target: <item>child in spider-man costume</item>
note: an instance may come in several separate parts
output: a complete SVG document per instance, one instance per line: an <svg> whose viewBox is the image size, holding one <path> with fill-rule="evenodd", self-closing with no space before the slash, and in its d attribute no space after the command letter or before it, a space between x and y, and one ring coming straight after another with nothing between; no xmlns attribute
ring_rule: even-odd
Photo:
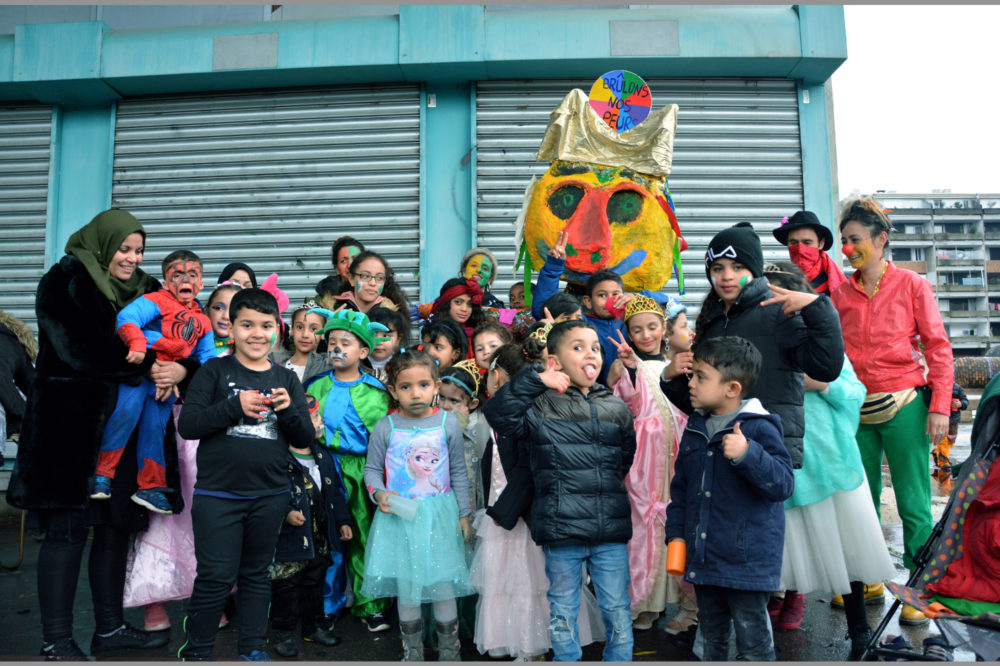
<svg viewBox="0 0 1000 666"><path fill-rule="evenodd" d="M193 252L182 250L169 254L163 262L165 288L136 299L120 311L117 318L118 333L129 348L126 361L141 364L148 350L155 351L159 361L176 361L193 355L202 363L216 355L210 321L194 298L203 286L201 259ZM153 381L146 379L137 386L120 383L116 407L105 428L99 453L92 499L110 498L111 483L129 437L137 425L138 490L130 499L157 513L172 514L172 505L164 493L167 489L163 445L166 423L178 394L177 387L159 391Z"/></svg>

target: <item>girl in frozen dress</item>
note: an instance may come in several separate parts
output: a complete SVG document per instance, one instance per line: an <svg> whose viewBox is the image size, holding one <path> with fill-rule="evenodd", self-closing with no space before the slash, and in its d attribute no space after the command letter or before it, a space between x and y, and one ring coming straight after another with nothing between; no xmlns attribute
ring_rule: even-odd
<svg viewBox="0 0 1000 666"><path fill-rule="evenodd" d="M461 427L453 415L432 406L440 384L437 364L427 352L406 350L394 355L387 364L388 388L400 409L378 421L371 433L363 479L371 497L378 505L366 546L363 594L375 598L397 597L404 661L423 661L423 626L421 603L433 603L440 661L460 660L456 598L473 594L463 548L471 533L470 517L471 509ZM416 513L410 520L393 513L393 500L398 497L416 501Z"/></svg>

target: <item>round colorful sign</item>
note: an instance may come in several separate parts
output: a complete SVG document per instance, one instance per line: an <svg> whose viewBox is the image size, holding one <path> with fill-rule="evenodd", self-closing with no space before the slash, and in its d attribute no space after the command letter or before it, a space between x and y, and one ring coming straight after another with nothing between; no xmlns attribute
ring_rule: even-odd
<svg viewBox="0 0 1000 666"><path fill-rule="evenodd" d="M589 102L592 108L607 125L619 133L628 131L646 119L651 111L652 103L651 93L648 86L643 79L634 73L626 70L615 70L602 75L592 86L589 97Z"/></svg>

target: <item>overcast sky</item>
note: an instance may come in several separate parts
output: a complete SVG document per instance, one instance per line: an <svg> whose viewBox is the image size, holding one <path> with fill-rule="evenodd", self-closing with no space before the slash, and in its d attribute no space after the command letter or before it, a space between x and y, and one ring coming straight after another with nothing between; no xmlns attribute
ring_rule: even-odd
<svg viewBox="0 0 1000 666"><path fill-rule="evenodd" d="M848 196L855 188L866 194L880 189L919 193L948 188L954 193L1000 193L1000 6L867 6L849 5L845 7L848 59L833 75L833 87L840 197Z"/></svg>

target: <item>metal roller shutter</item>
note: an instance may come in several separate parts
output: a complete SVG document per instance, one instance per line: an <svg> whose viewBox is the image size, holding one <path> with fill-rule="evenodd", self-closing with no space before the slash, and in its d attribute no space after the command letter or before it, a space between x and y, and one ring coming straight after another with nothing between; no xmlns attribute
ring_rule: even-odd
<svg viewBox="0 0 1000 666"><path fill-rule="evenodd" d="M243 261L255 270L260 284L272 271L279 274L278 286L287 293L293 306L314 295L317 282L332 272L331 245L341 235L351 235L387 258L410 299L418 294L419 242L419 183L420 91L416 85L384 85L176 96L127 100L117 104L112 204L130 211L141 220L150 236L145 270L161 278L160 262L171 250L193 249L205 262L206 287L200 298L206 299L222 268L231 261Z"/></svg>
<svg viewBox="0 0 1000 666"><path fill-rule="evenodd" d="M45 244L52 119L52 107L39 105L21 106L0 105L0 309L22 319L36 334L35 298L38 282L45 270Z"/></svg>
<svg viewBox="0 0 1000 666"><path fill-rule="evenodd" d="M789 80L698 79L647 79L653 95L654 109L673 102L680 106L670 187L680 226L690 248L682 254L687 293L681 298L695 315L709 285L702 265L707 243L716 232L740 220L749 220L761 236L766 260L787 259L787 252L773 238L769 231L785 216L803 207L802 176L796 81ZM542 175L549 165L534 160L547 125L550 113L574 86L588 91L594 80L539 80L478 83L476 96L477 228L478 243L495 251L501 268L493 291L504 295L515 279L511 273L516 254L513 244L514 224L522 203L524 190L533 175ZM672 292L676 293L676 282L672 280Z"/></svg>

